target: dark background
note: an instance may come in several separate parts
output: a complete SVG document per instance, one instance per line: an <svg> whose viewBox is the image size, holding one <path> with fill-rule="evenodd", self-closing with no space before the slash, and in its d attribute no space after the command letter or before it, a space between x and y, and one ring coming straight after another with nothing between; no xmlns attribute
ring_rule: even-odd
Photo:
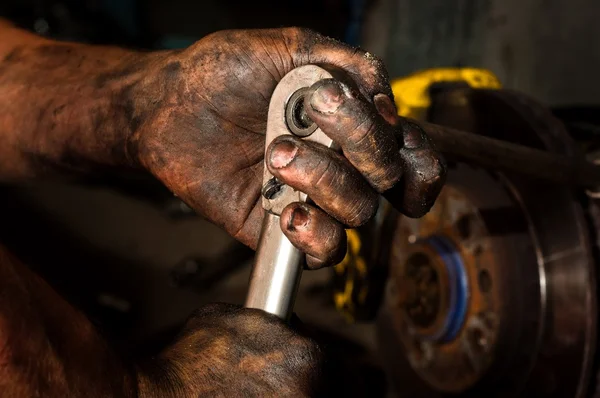
<svg viewBox="0 0 600 398"><path fill-rule="evenodd" d="M25 28L54 38L143 49L181 48L209 33L220 29L306 26L354 45L359 44L385 59L392 77L399 77L421 69L440 66L477 66L491 69L508 88L518 89L552 106L564 109L594 109L600 99L600 2L595 0L407 0L186 1L182 0L118 1L31 1L1 0L0 14ZM243 302L252 253L205 221L190 214L189 210L152 181L120 179L75 185L48 183L0 187L0 238L46 277L57 289L88 314L110 338L132 351L146 353L158 350L195 307L210 301ZM329 269L305 274L296 310L301 318L321 332L351 365L343 371L360 373L362 377L345 377L354 394L384 384L377 369L378 358L372 324L349 324L332 307ZM383 392L371 389L372 396Z"/></svg>

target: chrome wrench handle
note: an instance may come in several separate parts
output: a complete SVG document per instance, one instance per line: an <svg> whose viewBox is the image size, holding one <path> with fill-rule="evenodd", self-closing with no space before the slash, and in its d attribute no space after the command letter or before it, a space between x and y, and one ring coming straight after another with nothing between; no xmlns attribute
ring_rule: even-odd
<svg viewBox="0 0 600 398"><path fill-rule="evenodd" d="M294 247L284 234L280 226L280 216L283 209L289 204L295 202L306 202L307 195L277 181L269 171L265 163L263 176L262 204L265 211L265 215L250 281L245 307L258 308L284 319L288 320L292 313L295 299L301 276L305 256L301 251ZM313 84L323 79L334 78L326 69L313 65L307 65L295 69L284 76L275 89L271 98L268 115L265 147L266 151L273 140L282 135L292 135L330 147L334 146L334 142L311 121L304 118L302 110L304 95ZM265 152L265 162L268 156Z"/></svg>
<svg viewBox="0 0 600 398"><path fill-rule="evenodd" d="M246 307L253 308L258 308L287 320L292 312L295 298L301 277L304 254L291 244L289 240L283 233L280 227L280 216L267 212L265 216L250 282L246 303Z"/></svg>

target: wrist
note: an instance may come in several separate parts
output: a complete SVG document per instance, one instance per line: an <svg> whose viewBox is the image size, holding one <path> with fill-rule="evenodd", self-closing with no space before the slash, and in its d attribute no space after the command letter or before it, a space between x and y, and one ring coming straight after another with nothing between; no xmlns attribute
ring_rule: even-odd
<svg viewBox="0 0 600 398"><path fill-rule="evenodd" d="M110 166L137 168L141 167L137 142L143 130L151 125L156 111L163 103L164 88L156 77L162 66L171 55L172 51L138 52L115 49L123 54L117 54L118 61L96 72L92 81L92 105L82 104L81 114L92 118L91 135L89 142L93 147L82 146L82 156L92 162Z"/></svg>
<svg viewBox="0 0 600 398"><path fill-rule="evenodd" d="M116 99L113 103L114 111L120 113L120 117L123 122L121 142L116 144L122 144L123 156L126 165L135 168L148 168L144 158L144 146L148 133L152 133L161 128L162 115L172 110L174 100L172 96L178 94L173 92L180 78L178 55L178 49L161 51L138 54L127 62L123 69L130 72L128 76L119 82L115 82L110 88L111 96Z"/></svg>
<svg viewBox="0 0 600 398"><path fill-rule="evenodd" d="M50 172L89 172L108 167L137 167L137 158L129 153L128 145L138 126L144 122L144 117L151 111L150 107L155 99L152 72L168 56L169 52L154 52L142 53L110 47L102 47L51 41L34 37L30 40L17 40L9 55L0 60L0 106L4 111L0 116L0 125L6 127L3 132L5 144L0 150L0 178L16 178L40 175Z"/></svg>

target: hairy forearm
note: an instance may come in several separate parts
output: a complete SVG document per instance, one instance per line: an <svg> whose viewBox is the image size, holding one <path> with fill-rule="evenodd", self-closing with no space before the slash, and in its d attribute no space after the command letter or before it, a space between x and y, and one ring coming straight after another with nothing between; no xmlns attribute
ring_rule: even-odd
<svg viewBox="0 0 600 398"><path fill-rule="evenodd" d="M133 397L137 395L137 379L133 364L120 358L97 332L86 318L62 299L43 281L0 246L0 397L101 397L108 396Z"/></svg>
<svg viewBox="0 0 600 398"><path fill-rule="evenodd" d="M153 68L167 53L143 53L114 48L51 41L20 30L0 20L0 126L0 181L32 177L59 172L74 172L83 173L114 166L127 167L134 165L128 154L128 141L148 103L153 100L149 86L153 83L144 78L148 69Z"/></svg>

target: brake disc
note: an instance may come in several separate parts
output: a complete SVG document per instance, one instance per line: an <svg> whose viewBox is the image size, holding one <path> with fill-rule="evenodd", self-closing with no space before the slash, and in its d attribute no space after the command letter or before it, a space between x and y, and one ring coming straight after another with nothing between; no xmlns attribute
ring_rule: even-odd
<svg viewBox="0 0 600 398"><path fill-rule="evenodd" d="M567 188L478 168L449 159L448 181L432 211L420 220L398 217L393 227L388 279L378 321L378 339L386 371L400 397L585 397L590 383L596 339L596 280L590 240L590 228L580 194ZM429 120L436 123L566 155L574 154L575 146L561 123L542 106L520 94L502 90L457 89L444 91L433 97Z"/></svg>

